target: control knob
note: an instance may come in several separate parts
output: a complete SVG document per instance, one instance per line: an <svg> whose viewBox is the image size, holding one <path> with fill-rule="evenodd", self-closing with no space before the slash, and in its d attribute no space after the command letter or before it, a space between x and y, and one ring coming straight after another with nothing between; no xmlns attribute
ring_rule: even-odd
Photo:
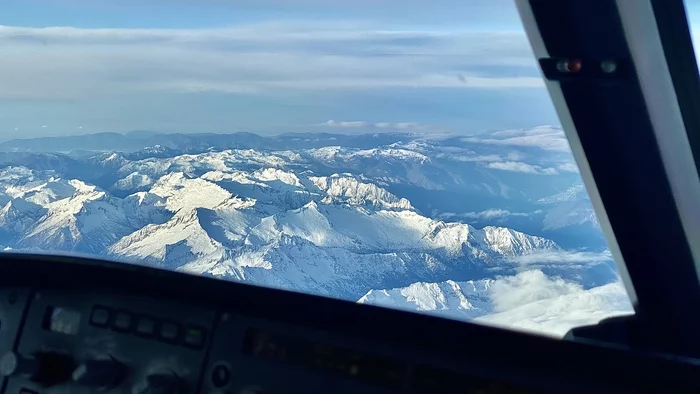
<svg viewBox="0 0 700 394"><path fill-rule="evenodd" d="M69 380L72 372L75 367L75 363L69 355L53 352L37 352L27 357L21 355L15 352L10 351L3 355L0 361L0 374L4 377L22 377L28 379L46 387L65 382Z"/></svg>

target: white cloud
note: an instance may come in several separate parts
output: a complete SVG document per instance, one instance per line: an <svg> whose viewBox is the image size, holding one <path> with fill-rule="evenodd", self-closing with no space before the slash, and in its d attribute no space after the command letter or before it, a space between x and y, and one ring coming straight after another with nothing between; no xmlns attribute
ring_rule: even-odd
<svg viewBox="0 0 700 394"><path fill-rule="evenodd" d="M508 216L511 214L509 211L500 209L491 209L475 213L466 213L465 216L472 216L476 218L483 219L490 219Z"/></svg>
<svg viewBox="0 0 700 394"><path fill-rule="evenodd" d="M609 251L599 252L571 251L563 251L540 251L533 253L514 257L510 260L518 265L557 264L588 263L598 263L612 260L612 257Z"/></svg>
<svg viewBox="0 0 700 394"><path fill-rule="evenodd" d="M519 172L533 174L538 174L540 173L535 166L526 163L520 162L515 162L510 161L506 162L497 162L489 163L486 167L488 168L506 171Z"/></svg>
<svg viewBox="0 0 700 394"><path fill-rule="evenodd" d="M510 151L506 156L507 160L512 161L521 161L528 157L529 156L521 152L515 151Z"/></svg>
<svg viewBox="0 0 700 394"><path fill-rule="evenodd" d="M594 324L608 317L633 314L633 309L625 290L620 282L616 282L586 290L575 286L569 286L556 280L543 280L535 278L520 289L503 286L502 291L514 291L514 295L505 292L502 307L511 308L498 313L482 316L474 320L478 322L513 329L561 337L574 327ZM526 303L522 303L514 298L516 294L533 300L533 293L549 297ZM529 288L531 292L521 291Z"/></svg>
<svg viewBox="0 0 700 394"><path fill-rule="evenodd" d="M536 73L536 63L523 32L506 31L452 32L421 30L386 31L366 23L304 21L300 22L269 22L222 29L91 29L67 27L30 28L0 26L0 44L3 48L3 60L0 64L0 98L84 98L98 95L158 91L276 92L280 90L355 89L397 87L492 88L542 87L544 83ZM483 74L490 67L512 71ZM529 70L525 76L521 70Z"/></svg>
<svg viewBox="0 0 700 394"><path fill-rule="evenodd" d="M510 216L523 217L529 216L529 213L517 212L511 212L507 210L499 209L488 209L483 211L477 212L469 212L457 214L458 213L444 213L439 216L444 219L458 217L468 219L487 220L504 219Z"/></svg>
<svg viewBox="0 0 700 394"><path fill-rule="evenodd" d="M412 122L400 122L396 123L384 122L374 123L374 127L381 128L404 129L421 129L427 127L418 123Z"/></svg>
<svg viewBox="0 0 700 394"><path fill-rule="evenodd" d="M526 154L518 151L512 151L496 154L490 153L488 154L478 153L472 150L461 147L447 146L440 146L440 153L436 153L436 158L443 158L456 161L465 162L495 162L508 161L519 162L530 157Z"/></svg>
<svg viewBox="0 0 700 394"><path fill-rule="evenodd" d="M576 164L572 162L568 162L568 163L561 164L556 167L560 170L560 171L577 173L579 172L579 168Z"/></svg>
<svg viewBox="0 0 700 394"><path fill-rule="evenodd" d="M339 121L329 120L323 123L324 126L332 127L351 128L359 128L366 127L369 125L367 122L361 121Z"/></svg>
<svg viewBox="0 0 700 394"><path fill-rule="evenodd" d="M571 150L563 130L549 126L542 126L524 130L504 130L473 137L465 137L464 140L471 143L497 145L529 147L534 147L546 150L561 152L570 152Z"/></svg>
<svg viewBox="0 0 700 394"><path fill-rule="evenodd" d="M406 310L423 312L461 320L471 320L481 323L560 337L573 327L594 324L606 317L624 315L632 313L632 307L626 292L619 281L590 289L586 289L578 283L561 278L548 276L538 269L523 271L515 275L469 282L416 283L403 288L371 291L361 298L359 302Z"/></svg>
<svg viewBox="0 0 700 394"><path fill-rule="evenodd" d="M343 128L372 128L385 129L408 130L425 130L430 128L433 126L412 122L399 122L395 123L387 122L382 122L374 123L362 121L341 121L329 120L321 124L321 126Z"/></svg>
<svg viewBox="0 0 700 394"><path fill-rule="evenodd" d="M546 299L550 299L561 295L576 292L583 290L582 286L576 283L566 281L560 278L551 278L546 275L540 270L530 270L511 276L500 278L493 283L491 287L491 297L493 304L493 312L500 312L512 309L533 302Z"/></svg>
<svg viewBox="0 0 700 394"><path fill-rule="evenodd" d="M476 162L486 162L501 161L502 159L501 157L497 155L492 154L490 155L479 155L473 156L457 157L458 162L459 161Z"/></svg>
<svg viewBox="0 0 700 394"><path fill-rule="evenodd" d="M487 162L502 161L503 157L496 154L479 154L473 151L463 148L446 146L442 146L439 153L438 151L434 157L438 158L462 162Z"/></svg>
<svg viewBox="0 0 700 394"><path fill-rule="evenodd" d="M506 171L527 173L529 174L552 175L556 175L560 173L557 169L549 167L543 167L522 162L505 161L503 162L492 162L486 165L487 168Z"/></svg>
<svg viewBox="0 0 700 394"><path fill-rule="evenodd" d="M555 175L559 174L559 171L557 169L549 167L545 168L540 168L540 173L544 175Z"/></svg>

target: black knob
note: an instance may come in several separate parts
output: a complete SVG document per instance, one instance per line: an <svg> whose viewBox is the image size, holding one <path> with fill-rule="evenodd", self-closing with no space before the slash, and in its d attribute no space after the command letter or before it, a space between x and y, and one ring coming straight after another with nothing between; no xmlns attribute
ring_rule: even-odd
<svg viewBox="0 0 700 394"><path fill-rule="evenodd" d="M163 373L159 373L146 376L145 385L142 389L137 392L140 394L178 394L182 392L184 383L181 378L174 373L170 372L165 372Z"/></svg>
<svg viewBox="0 0 700 394"><path fill-rule="evenodd" d="M14 352L7 352L0 360L0 375L7 377L22 377L40 384L46 387L68 381L75 366L73 359L69 356L64 354L52 352L38 352L26 357Z"/></svg>
<svg viewBox="0 0 700 394"><path fill-rule="evenodd" d="M213 367L211 374L211 381L214 387L219 388L225 387L230 383L231 377L231 371L227 365L223 364L218 364Z"/></svg>
<svg viewBox="0 0 700 394"><path fill-rule="evenodd" d="M116 386L123 380L126 374L126 366L113 359L102 359L100 360L88 360L78 365L72 374L72 380L79 385L96 388L104 388Z"/></svg>

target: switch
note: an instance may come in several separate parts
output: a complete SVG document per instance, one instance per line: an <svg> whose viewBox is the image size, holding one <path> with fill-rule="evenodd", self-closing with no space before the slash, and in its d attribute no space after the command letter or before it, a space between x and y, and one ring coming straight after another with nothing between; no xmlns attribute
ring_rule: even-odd
<svg viewBox="0 0 700 394"><path fill-rule="evenodd" d="M125 332L130 330L132 323L132 316L130 313L123 311L116 311L112 324L112 327L116 330Z"/></svg>
<svg viewBox="0 0 700 394"><path fill-rule="evenodd" d="M117 386L124 378L126 374L126 366L113 359L103 359L99 360L89 360L82 363L74 370L71 377L74 382L82 386L97 388L107 388Z"/></svg>
<svg viewBox="0 0 700 394"><path fill-rule="evenodd" d="M168 341L174 341L178 338L180 329L178 325L173 323L167 322L163 322L160 327L160 335L161 339Z"/></svg>
<svg viewBox="0 0 700 394"><path fill-rule="evenodd" d="M147 317L143 316L138 318L135 331L139 335L149 337L154 335L156 323L154 319Z"/></svg>
<svg viewBox="0 0 700 394"><path fill-rule="evenodd" d="M111 313L109 309L104 307L95 306L92 311L90 318L90 324L101 327L106 327L109 323L110 315Z"/></svg>
<svg viewBox="0 0 700 394"><path fill-rule="evenodd" d="M73 359L69 356L64 354L52 352L38 352L26 357L14 352L7 352L0 360L0 375L7 377L16 376L25 378L35 382L45 387L68 381L75 366Z"/></svg>
<svg viewBox="0 0 700 394"><path fill-rule="evenodd" d="M189 327L185 329L184 338L183 340L185 344L191 347L197 348L201 348L203 346L205 338L205 334L203 329L194 327Z"/></svg>

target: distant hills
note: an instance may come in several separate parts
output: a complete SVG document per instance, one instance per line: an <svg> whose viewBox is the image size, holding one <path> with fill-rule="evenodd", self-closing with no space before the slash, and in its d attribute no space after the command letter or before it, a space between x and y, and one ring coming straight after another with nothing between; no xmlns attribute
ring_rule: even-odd
<svg viewBox="0 0 700 394"><path fill-rule="evenodd" d="M256 164L251 158L252 152L278 158L278 167L292 171L309 171L326 176L336 173L352 173L410 200L415 207L425 214L442 220L463 221L479 226L495 224L550 238L565 246L605 245L578 173L557 169L575 167L570 153L527 145L483 144L461 136L400 132L368 134L290 133L273 136L263 136L244 132L228 134L161 134L143 130L124 133L107 133L11 140L0 144L0 166L22 166L32 170L53 171L65 178L87 181L121 197L130 192L145 190L146 176L152 181L168 172L176 170L179 156L210 154L197 157L212 158L216 152L232 151L228 157L238 157L240 169L253 168ZM512 138L519 143L534 133L537 143L543 138L539 129L499 132L483 137L488 141L498 138ZM554 205L540 199L561 194L569 199ZM194 165L188 174L199 176L204 164ZM155 159L164 159L158 164L166 170L153 174ZM581 192L569 196L565 191L577 184Z"/></svg>
<svg viewBox="0 0 700 394"><path fill-rule="evenodd" d="M245 132L226 134L161 134L149 131L136 130L123 134L110 132L94 133L94 134L16 139L0 143L0 151L9 152L60 152L65 153L85 151L108 151L133 152L148 147L157 145L190 153L199 153L214 149L266 149L273 150L320 147L330 145L339 145L348 147L365 148L393 143L415 136L411 133L387 133L367 135L352 135L321 133L292 133L267 137Z"/></svg>

